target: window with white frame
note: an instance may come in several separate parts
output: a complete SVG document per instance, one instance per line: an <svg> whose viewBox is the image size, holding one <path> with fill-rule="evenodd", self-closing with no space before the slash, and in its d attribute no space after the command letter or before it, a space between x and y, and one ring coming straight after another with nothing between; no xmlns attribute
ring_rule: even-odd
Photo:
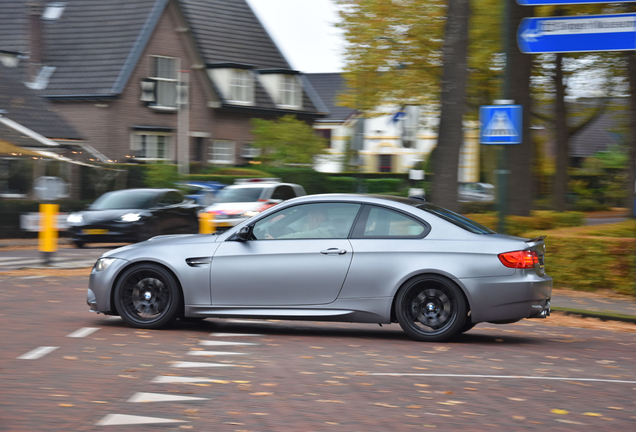
<svg viewBox="0 0 636 432"><path fill-rule="evenodd" d="M171 134L165 133L136 133L132 135L131 148L136 159L151 160L164 160L171 159Z"/></svg>
<svg viewBox="0 0 636 432"><path fill-rule="evenodd" d="M230 73L230 93L229 97L230 101L247 104L253 103L253 78L251 74L248 70L236 69L232 69Z"/></svg>
<svg viewBox="0 0 636 432"><path fill-rule="evenodd" d="M235 143L232 141L219 140L215 140L210 143L208 154L208 162L218 164L234 164L234 159Z"/></svg>
<svg viewBox="0 0 636 432"><path fill-rule="evenodd" d="M280 105L298 108L301 106L301 90L298 82L295 76L289 75L282 75L280 83Z"/></svg>
<svg viewBox="0 0 636 432"><path fill-rule="evenodd" d="M257 157L260 156L261 152L260 148L253 147L251 144L247 143L243 143L242 148L242 157L246 159L252 159Z"/></svg>
<svg viewBox="0 0 636 432"><path fill-rule="evenodd" d="M151 56L154 76L150 78L156 82L155 92L156 96L155 104L158 106L167 107L172 107L176 108L177 86L177 59L168 57Z"/></svg>

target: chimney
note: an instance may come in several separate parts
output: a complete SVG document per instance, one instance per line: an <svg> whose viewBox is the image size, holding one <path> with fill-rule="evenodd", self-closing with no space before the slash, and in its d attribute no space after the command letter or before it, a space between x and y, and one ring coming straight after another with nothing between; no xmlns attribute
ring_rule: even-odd
<svg viewBox="0 0 636 432"><path fill-rule="evenodd" d="M41 3L37 1L32 1L27 3L28 25L28 32L29 44L28 46L29 58L27 66L27 80L34 83L38 75L44 62L44 55L43 32L41 16L43 11L43 7Z"/></svg>

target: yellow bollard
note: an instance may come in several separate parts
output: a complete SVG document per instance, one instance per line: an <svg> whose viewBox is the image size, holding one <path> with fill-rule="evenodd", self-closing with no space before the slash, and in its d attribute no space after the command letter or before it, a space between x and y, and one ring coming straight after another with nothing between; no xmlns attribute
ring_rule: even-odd
<svg viewBox="0 0 636 432"><path fill-rule="evenodd" d="M204 212L200 212L199 215L199 232L202 234L211 234L215 232L214 217L213 213Z"/></svg>
<svg viewBox="0 0 636 432"><path fill-rule="evenodd" d="M40 221L38 237L39 241L39 251L43 253L44 262L45 266L49 264L52 253L57 252L57 240L58 236L57 223L57 217L59 209L59 205L55 204L40 204L39 208L40 216Z"/></svg>

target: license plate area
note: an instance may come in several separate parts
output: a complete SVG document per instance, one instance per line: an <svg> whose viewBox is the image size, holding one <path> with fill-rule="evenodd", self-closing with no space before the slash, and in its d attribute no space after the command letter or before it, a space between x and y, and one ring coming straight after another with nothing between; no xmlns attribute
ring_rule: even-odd
<svg viewBox="0 0 636 432"><path fill-rule="evenodd" d="M82 232L82 234L87 235L104 235L109 233L108 229L83 229Z"/></svg>

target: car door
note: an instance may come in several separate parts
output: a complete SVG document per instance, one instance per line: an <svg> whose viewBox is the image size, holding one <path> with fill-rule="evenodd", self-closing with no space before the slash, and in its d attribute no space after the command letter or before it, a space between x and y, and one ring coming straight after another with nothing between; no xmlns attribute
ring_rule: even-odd
<svg viewBox="0 0 636 432"><path fill-rule="evenodd" d="M352 257L352 249L347 237L361 205L352 203L323 203L319 204L303 204L287 208L254 222L253 239L245 242L227 241L220 245L213 258L211 269L211 293L213 305L250 306L275 306L318 305L331 303L337 298L348 272ZM319 238L316 234L302 235L311 211L322 205L334 229L329 234L321 233Z"/></svg>

